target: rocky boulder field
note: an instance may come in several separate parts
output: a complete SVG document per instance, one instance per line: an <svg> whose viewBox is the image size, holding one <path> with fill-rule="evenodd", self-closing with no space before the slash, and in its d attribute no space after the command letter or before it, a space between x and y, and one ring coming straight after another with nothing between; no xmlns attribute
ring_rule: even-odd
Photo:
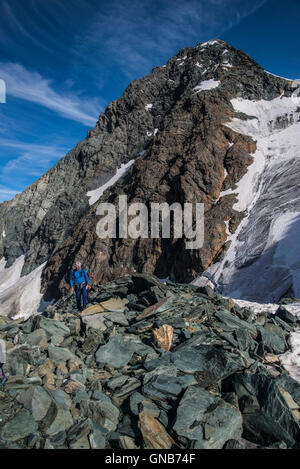
<svg viewBox="0 0 300 469"><path fill-rule="evenodd" d="M59 449L193 449L300 448L299 412L300 400L300 386L285 370L280 362L280 355L289 350L289 336L299 325L300 321L281 305L275 314L264 312L256 314L249 308L239 306L231 299L222 297L209 288L161 281L150 274L134 274L118 278L104 286L93 287L88 308L80 314L76 310L73 297L60 300L39 316L34 316L25 321L0 317L0 338L6 343L7 357L5 368L8 380L0 390L0 449Z"/></svg>

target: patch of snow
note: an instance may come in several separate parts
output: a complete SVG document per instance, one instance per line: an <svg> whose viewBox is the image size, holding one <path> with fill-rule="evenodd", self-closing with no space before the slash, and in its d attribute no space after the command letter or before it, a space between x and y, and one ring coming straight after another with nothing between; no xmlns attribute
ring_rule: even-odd
<svg viewBox="0 0 300 469"><path fill-rule="evenodd" d="M199 92L208 90L216 88L220 85L221 82L213 79L208 79L210 80L205 80L200 83L199 85L194 88L194 91Z"/></svg>
<svg viewBox="0 0 300 469"><path fill-rule="evenodd" d="M120 168L118 168L115 175L107 182L103 185L99 187L100 188L88 192L86 196L90 198L89 203L90 206L97 202L107 189L117 182L129 169L131 167L135 160L133 159L128 162L129 163L123 164L122 164Z"/></svg>
<svg viewBox="0 0 300 469"><path fill-rule="evenodd" d="M5 269L6 261L4 257L0 260L0 272L4 270Z"/></svg>
<svg viewBox="0 0 300 469"><path fill-rule="evenodd" d="M2 236L4 239L6 236L6 234L5 229L3 229Z"/></svg>
<svg viewBox="0 0 300 469"><path fill-rule="evenodd" d="M4 258L1 260L0 265L0 295L8 289L17 282L20 278L24 263L25 258L24 256L20 256L14 263L11 267L5 269L6 262Z"/></svg>
<svg viewBox="0 0 300 469"><path fill-rule="evenodd" d="M227 61L225 62L224 62L220 65L225 68L229 68L233 67L233 65Z"/></svg>
<svg viewBox="0 0 300 469"><path fill-rule="evenodd" d="M154 104L149 103L151 104L147 104L145 107L146 110L148 110L152 109L153 105Z"/></svg>
<svg viewBox="0 0 300 469"><path fill-rule="evenodd" d="M153 132L151 132L147 131L147 136L149 137L156 136L157 132L158 134L158 130L156 127Z"/></svg>
<svg viewBox="0 0 300 469"><path fill-rule="evenodd" d="M281 363L292 377L293 378L300 383L300 330L292 333L289 339L289 343L292 350L280 356Z"/></svg>
<svg viewBox="0 0 300 469"><path fill-rule="evenodd" d="M200 45L202 46L199 47L203 48L211 45L217 44L220 44L219 40L212 40L208 41Z"/></svg>
<svg viewBox="0 0 300 469"><path fill-rule="evenodd" d="M5 261L1 260L0 267L0 310L2 316L9 316L15 319L23 318L26 319L32 315L36 314L39 308L42 298L42 294L40 293L41 285L41 275L46 263L40 266L28 275L21 277L21 272L24 264L25 256L20 256L10 268L5 269Z"/></svg>
<svg viewBox="0 0 300 469"><path fill-rule="evenodd" d="M159 278L159 279L162 283L166 284L166 281L169 280L169 276L165 278Z"/></svg>
<svg viewBox="0 0 300 469"><path fill-rule="evenodd" d="M227 221L225 221L226 229L226 234L229 236L231 236L231 234L229 230L229 220Z"/></svg>

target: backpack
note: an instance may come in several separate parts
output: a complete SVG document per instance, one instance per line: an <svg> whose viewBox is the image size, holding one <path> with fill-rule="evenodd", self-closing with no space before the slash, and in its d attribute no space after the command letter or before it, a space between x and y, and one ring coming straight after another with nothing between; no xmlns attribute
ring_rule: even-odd
<svg viewBox="0 0 300 469"><path fill-rule="evenodd" d="M88 284L87 279L88 279L90 283L89 285L91 288L91 281L90 276L87 270L83 267L81 267L81 269L83 272L83 274L87 284ZM73 283L75 286L75 271L76 270L72 269L72 273Z"/></svg>

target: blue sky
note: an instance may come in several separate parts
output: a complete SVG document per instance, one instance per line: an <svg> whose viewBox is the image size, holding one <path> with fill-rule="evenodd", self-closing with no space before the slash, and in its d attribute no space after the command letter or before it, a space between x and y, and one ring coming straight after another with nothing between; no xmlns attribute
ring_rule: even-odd
<svg viewBox="0 0 300 469"><path fill-rule="evenodd" d="M6 104L0 104L0 202L11 198L39 177L80 140L85 138L88 130L94 126L100 113L111 100L118 99L131 80L141 77L150 72L153 67L163 64L180 49L216 37L227 41L236 47L245 51L270 72L289 78L300 78L300 37L299 33L300 11L300 0L294 0L267 0L109 0L0 0L0 79L5 79L7 90Z"/></svg>

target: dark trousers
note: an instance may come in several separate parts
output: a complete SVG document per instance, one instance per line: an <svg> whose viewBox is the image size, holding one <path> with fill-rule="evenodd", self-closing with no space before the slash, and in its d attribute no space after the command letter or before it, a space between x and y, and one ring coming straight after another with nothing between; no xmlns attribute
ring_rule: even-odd
<svg viewBox="0 0 300 469"><path fill-rule="evenodd" d="M77 308L80 312L82 310L80 309L85 309L87 305L87 299L88 295L87 293L86 286L84 285L80 286L75 286L75 292L76 296ZM81 308L81 299L83 304Z"/></svg>

